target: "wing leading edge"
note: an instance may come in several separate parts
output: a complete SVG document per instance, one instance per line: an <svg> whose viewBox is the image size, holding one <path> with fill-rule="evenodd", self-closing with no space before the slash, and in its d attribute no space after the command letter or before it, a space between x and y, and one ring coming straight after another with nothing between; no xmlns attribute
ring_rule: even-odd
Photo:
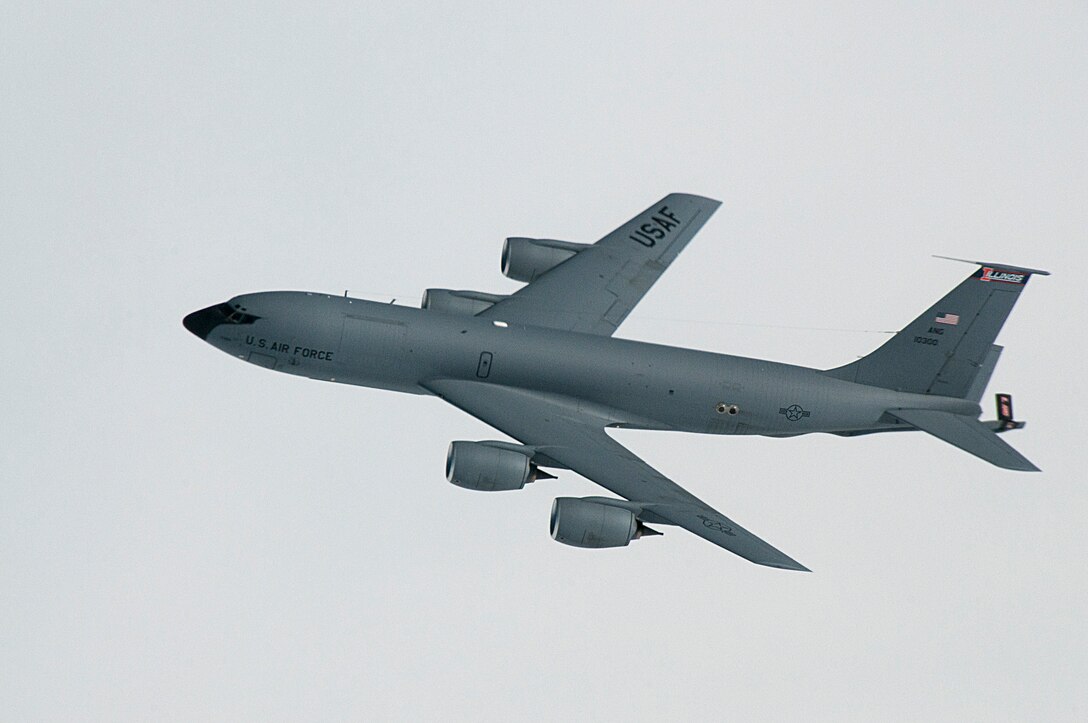
<svg viewBox="0 0 1088 723"><path fill-rule="evenodd" d="M451 404L531 447L538 453L567 467L637 505L645 521L677 525L756 564L790 570L809 571L807 568L735 523L666 477L607 435L604 427L622 420L611 418L606 410L587 411L561 397L484 383L455 380L433 380L424 386Z"/></svg>
<svg viewBox="0 0 1088 723"><path fill-rule="evenodd" d="M673 193L665 197L598 241L547 272L509 297L482 312L479 316L495 320L610 336L721 204L719 201L690 194Z"/></svg>

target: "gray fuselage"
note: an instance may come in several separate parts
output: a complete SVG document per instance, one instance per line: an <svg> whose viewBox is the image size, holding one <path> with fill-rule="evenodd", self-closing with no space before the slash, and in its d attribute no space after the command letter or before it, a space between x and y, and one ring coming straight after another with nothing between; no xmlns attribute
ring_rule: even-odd
<svg viewBox="0 0 1088 723"><path fill-rule="evenodd" d="M786 436L815 432L862 432L903 429L884 413L895 408L926 408L978 416L979 405L964 399L905 393L839 380L812 368L601 336L518 325L318 293L280 291L246 294L186 317L185 326L221 350L265 368L315 379L427 395L427 380L463 379L562 396L622 427L704 433Z"/></svg>

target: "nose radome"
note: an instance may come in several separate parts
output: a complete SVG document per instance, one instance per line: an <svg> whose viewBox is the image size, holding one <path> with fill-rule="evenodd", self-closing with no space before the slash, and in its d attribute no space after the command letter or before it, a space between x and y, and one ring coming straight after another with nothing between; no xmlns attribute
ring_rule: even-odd
<svg viewBox="0 0 1088 723"><path fill-rule="evenodd" d="M206 340L211 331L217 326L226 322L230 312L230 307L226 304L220 304L189 313L183 319L183 326L189 331L201 339Z"/></svg>

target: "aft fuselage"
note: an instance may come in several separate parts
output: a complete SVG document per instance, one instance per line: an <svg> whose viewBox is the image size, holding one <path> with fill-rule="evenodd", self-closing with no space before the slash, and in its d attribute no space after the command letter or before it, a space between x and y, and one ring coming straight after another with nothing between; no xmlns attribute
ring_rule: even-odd
<svg viewBox="0 0 1088 723"><path fill-rule="evenodd" d="M897 408L924 408L978 415L979 405L966 400L904 393L834 379L811 368L622 339L520 325L344 297L304 292L268 292L244 295L186 316L185 327L223 351L264 368L314 379L426 395L428 380L462 379L559 395L591 408L616 426L720 434L750 434L786 436L815 432L874 431L898 427L884 412Z"/></svg>

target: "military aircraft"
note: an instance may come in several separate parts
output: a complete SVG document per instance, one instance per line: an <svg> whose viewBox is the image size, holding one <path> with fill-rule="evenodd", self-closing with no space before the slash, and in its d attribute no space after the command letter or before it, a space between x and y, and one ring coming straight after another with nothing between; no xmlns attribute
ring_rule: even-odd
<svg viewBox="0 0 1088 723"><path fill-rule="evenodd" d="M439 397L518 441L453 441L445 459L447 480L461 487L483 491L516 490L533 481L555 477L544 470L573 470L620 497L555 498L549 528L555 541L583 548L621 547L670 525L683 528L756 564L792 570L809 570L652 468L606 433L608 427L778 437L823 432L846 436L919 429L1002 468L1025 471L1038 469L997 435L1024 426L1012 418L1011 397L998 395L999 418L981 422L979 402L1003 348L993 342L1031 275L1048 272L1006 264L975 262L980 268L871 354L844 366L825 370L613 338L621 323L720 205L719 201L688 194L670 194L593 244L522 237L507 238L500 258L503 275L527 284L511 295L444 289L426 289L420 309L319 293L285 291L245 294L187 315L182 322L189 331L221 350L260 367L315 379Z"/></svg>

